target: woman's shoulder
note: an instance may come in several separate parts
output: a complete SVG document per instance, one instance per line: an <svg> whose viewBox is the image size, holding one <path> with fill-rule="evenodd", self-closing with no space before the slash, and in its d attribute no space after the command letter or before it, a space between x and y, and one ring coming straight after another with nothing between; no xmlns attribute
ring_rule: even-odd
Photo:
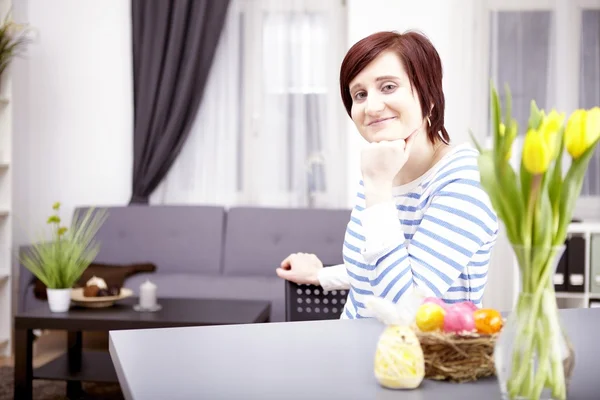
<svg viewBox="0 0 600 400"><path fill-rule="evenodd" d="M422 182L422 189L429 192L435 191L453 182L460 181L464 181L468 183L472 183L475 187L479 186L480 178L478 163L479 151L467 143L450 148L447 152L435 165L432 172L428 178Z"/></svg>
<svg viewBox="0 0 600 400"><path fill-rule="evenodd" d="M467 165L477 165L478 159L480 154L478 150L468 143L462 143L464 144L456 145L446 150L446 153L436 164L434 168L435 174L439 174L457 167Z"/></svg>
<svg viewBox="0 0 600 400"><path fill-rule="evenodd" d="M481 184L478 163L479 151L468 145L462 145L451 150L438 164L438 168L424 184L424 191L429 201L435 200L445 209L463 215L469 214L486 225L494 235L497 230L498 219L488 194Z"/></svg>

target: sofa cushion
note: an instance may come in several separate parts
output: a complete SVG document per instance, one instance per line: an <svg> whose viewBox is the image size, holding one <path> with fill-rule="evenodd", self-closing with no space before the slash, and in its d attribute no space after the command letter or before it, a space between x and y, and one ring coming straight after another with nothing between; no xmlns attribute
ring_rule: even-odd
<svg viewBox="0 0 600 400"><path fill-rule="evenodd" d="M159 272L197 272L218 274L221 267L225 211L223 207L209 206L159 206L131 205L120 207L107 207L108 218L97 234L101 247L95 262L111 264L125 264L143 262L150 262L156 265Z"/></svg>
<svg viewBox="0 0 600 400"><path fill-rule="evenodd" d="M284 282L277 277L246 277L224 276L220 277L209 275L182 273L163 273L159 272L152 274L138 274L126 279L124 286L133 290L135 295L139 296L140 285L148 279L157 285L157 301L160 305L160 298L185 298L262 300L271 302L271 321L276 322L285 321L285 289Z"/></svg>
<svg viewBox="0 0 600 400"><path fill-rule="evenodd" d="M342 249L345 230L350 218L350 210L316 209L289 209L267 208L237 207L229 210L227 215L224 260L224 274L229 276L233 275L250 276L275 276L275 270L284 258L293 253L298 252L315 253L325 265L343 264Z"/></svg>

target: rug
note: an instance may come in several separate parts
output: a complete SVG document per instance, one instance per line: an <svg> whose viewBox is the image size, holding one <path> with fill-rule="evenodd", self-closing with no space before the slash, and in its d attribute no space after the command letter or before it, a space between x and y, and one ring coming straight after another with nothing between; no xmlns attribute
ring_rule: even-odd
<svg viewBox="0 0 600 400"><path fill-rule="evenodd" d="M66 382L61 381L40 380L36 379L33 382L33 400L67 400L66 393ZM118 384L98 383L84 382L82 385L85 392L84 400L90 399L120 400L124 399L122 393ZM9 400L13 399L13 389L14 369L11 367L0 367L0 400Z"/></svg>

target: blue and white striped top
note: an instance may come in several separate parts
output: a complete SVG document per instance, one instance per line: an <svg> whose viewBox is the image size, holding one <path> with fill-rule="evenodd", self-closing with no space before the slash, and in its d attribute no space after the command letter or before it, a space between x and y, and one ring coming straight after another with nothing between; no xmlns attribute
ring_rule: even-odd
<svg viewBox="0 0 600 400"><path fill-rule="evenodd" d="M319 277L325 289L336 286L349 288L349 294L341 317L352 319L372 316L364 303L365 297L374 295L388 299L396 303L416 285L427 295L444 299L448 303L469 300L480 306L486 284L491 251L498 234L498 220L487 194L481 186L477 161L478 151L467 145L461 145L453 148L425 174L413 182L393 188L393 202L378 204L365 210L365 198L361 181L356 203L346 230L343 249L345 276L341 278L335 269L325 268L329 274Z"/></svg>

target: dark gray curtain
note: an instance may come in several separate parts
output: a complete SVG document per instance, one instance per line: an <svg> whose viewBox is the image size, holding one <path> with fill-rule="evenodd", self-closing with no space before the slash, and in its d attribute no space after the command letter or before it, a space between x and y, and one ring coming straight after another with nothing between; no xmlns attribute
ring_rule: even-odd
<svg viewBox="0 0 600 400"><path fill-rule="evenodd" d="M130 204L147 204L149 197L167 173L182 148L199 107L229 6L230 0L132 0L132 28L134 103L133 183Z"/></svg>

